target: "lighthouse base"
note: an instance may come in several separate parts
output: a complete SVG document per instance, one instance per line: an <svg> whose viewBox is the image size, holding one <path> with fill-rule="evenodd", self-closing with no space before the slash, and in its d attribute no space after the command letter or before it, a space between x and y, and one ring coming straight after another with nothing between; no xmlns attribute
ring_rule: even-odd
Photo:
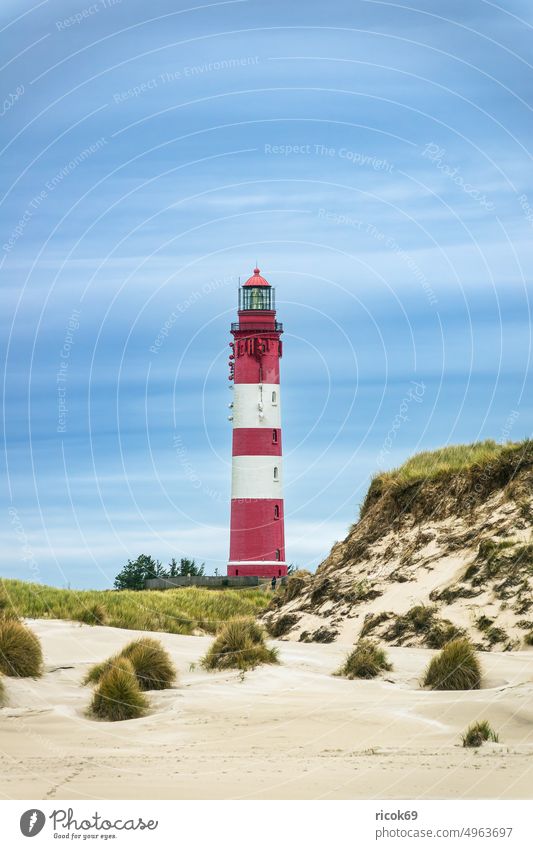
<svg viewBox="0 0 533 849"><path fill-rule="evenodd" d="M251 576L263 578L284 577L288 574L288 567L286 562L278 561L229 561L227 569L227 575L231 577L246 577Z"/></svg>

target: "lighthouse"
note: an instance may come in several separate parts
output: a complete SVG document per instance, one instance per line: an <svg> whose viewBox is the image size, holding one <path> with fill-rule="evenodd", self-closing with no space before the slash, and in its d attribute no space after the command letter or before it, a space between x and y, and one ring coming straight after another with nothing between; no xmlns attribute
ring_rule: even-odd
<svg viewBox="0 0 533 849"><path fill-rule="evenodd" d="M230 419L233 425L232 446L232 474L230 544L228 576L284 577L288 572L285 559L280 380L279 366L282 353L282 324L276 321L275 291L256 267L252 276L239 288L238 321L231 324L232 335L229 378L233 383L233 398Z"/></svg>

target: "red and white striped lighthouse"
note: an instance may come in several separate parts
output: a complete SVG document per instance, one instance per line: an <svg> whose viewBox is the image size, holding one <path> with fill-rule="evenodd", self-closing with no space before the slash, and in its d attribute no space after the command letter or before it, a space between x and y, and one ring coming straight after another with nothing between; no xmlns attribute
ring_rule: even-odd
<svg viewBox="0 0 533 849"><path fill-rule="evenodd" d="M234 381L234 396L230 418L233 422L232 480L229 576L283 577L288 573L285 559L281 421L279 362L282 355L282 325L276 321L275 291L256 268L253 274L239 290L238 321L230 326L235 341L230 344L230 380Z"/></svg>

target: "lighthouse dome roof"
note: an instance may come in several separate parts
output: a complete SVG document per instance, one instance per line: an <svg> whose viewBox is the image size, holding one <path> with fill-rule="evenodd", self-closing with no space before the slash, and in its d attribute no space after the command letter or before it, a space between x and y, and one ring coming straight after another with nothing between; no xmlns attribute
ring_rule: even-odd
<svg viewBox="0 0 533 849"><path fill-rule="evenodd" d="M254 270L253 274L244 284L244 286L270 286L269 282L260 274L260 269L256 267Z"/></svg>

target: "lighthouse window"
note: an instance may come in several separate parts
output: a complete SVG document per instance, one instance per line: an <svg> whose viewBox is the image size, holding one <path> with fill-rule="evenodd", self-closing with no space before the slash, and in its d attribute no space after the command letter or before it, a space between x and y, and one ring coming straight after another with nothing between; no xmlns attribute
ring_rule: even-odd
<svg viewBox="0 0 533 849"><path fill-rule="evenodd" d="M272 432L272 440L273 444L277 444L278 442L278 436L277 429L274 429Z"/></svg>
<svg viewBox="0 0 533 849"><path fill-rule="evenodd" d="M272 391L272 403L273 405L277 404L277 395L276 391Z"/></svg>
<svg viewBox="0 0 533 849"><path fill-rule="evenodd" d="M276 559L278 562L281 558L281 554L280 549L276 549Z"/></svg>
<svg viewBox="0 0 533 849"><path fill-rule="evenodd" d="M277 505L274 505L274 519L279 519L279 505L275 504Z"/></svg>
<svg viewBox="0 0 533 849"><path fill-rule="evenodd" d="M270 287L264 286L259 286L255 287L241 287L239 294L239 309L248 310L274 310L274 304L273 290Z"/></svg>
<svg viewBox="0 0 533 849"><path fill-rule="evenodd" d="M274 469L273 476L276 481L279 479L279 472L278 467L274 467Z"/></svg>

